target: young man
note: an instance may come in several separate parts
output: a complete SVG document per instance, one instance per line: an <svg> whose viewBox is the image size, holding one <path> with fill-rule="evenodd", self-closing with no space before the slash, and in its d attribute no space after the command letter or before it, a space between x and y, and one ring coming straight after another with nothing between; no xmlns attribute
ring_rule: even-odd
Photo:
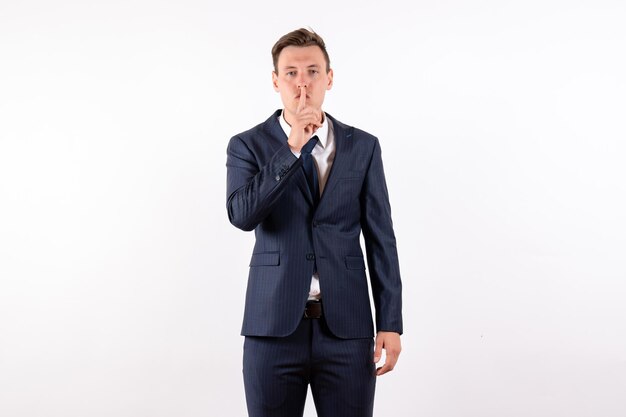
<svg viewBox="0 0 626 417"><path fill-rule="evenodd" d="M376 377L394 369L401 347L402 322L401 309L401 283L395 239L379 144L374 136L340 122L321 110L325 94L333 85L333 73L323 40L318 34L302 28L281 37L272 49L274 68L272 75L274 89L279 92L284 107L257 126L232 138L227 148L227 210L231 223L244 231L255 230L256 240L250 263L242 333L245 337L243 367L247 406L250 417L302 417L309 383L319 417L366 417L372 415ZM375 311L377 331L375 341L364 259L360 244L361 231L364 237ZM385 363L376 370L384 348L386 355Z"/></svg>

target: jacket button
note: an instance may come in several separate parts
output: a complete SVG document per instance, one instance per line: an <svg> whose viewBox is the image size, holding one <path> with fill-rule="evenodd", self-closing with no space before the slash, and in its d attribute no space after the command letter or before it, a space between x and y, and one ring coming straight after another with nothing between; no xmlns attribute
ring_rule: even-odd
<svg viewBox="0 0 626 417"><path fill-rule="evenodd" d="M306 255L306 259L309 260L315 260L315 255L313 253L309 253L307 254Z"/></svg>
<svg viewBox="0 0 626 417"><path fill-rule="evenodd" d="M318 222L314 221L313 221L312 225L313 227L317 227L318 226Z"/></svg>

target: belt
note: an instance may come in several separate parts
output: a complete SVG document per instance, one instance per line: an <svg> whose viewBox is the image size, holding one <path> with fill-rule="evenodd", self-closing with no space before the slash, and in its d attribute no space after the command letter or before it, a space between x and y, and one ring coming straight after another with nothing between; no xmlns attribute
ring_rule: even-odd
<svg viewBox="0 0 626 417"><path fill-rule="evenodd" d="M322 317L322 304L320 300L311 300L307 301L304 313L304 318L311 319L318 319Z"/></svg>

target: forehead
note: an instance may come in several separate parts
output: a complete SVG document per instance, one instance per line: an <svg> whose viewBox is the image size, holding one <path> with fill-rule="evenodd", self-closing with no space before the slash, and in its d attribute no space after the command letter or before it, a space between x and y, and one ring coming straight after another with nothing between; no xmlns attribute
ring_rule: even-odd
<svg viewBox="0 0 626 417"><path fill-rule="evenodd" d="M322 51L320 47L316 45L303 47L293 46L288 46L283 49L279 55L277 64L279 68L290 66L308 66L312 65L325 66L325 59Z"/></svg>

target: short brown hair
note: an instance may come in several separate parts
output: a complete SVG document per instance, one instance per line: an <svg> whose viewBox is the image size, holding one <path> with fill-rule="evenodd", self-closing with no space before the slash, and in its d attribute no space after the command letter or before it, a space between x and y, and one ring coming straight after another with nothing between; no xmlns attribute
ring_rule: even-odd
<svg viewBox="0 0 626 417"><path fill-rule="evenodd" d="M278 72L277 65L279 56L283 49L288 46L306 47L309 46L318 46L322 51L326 61L326 72L330 72L330 60L323 39L318 34L311 30L303 28L295 30L282 36L275 44L272 49L272 54L274 69L277 74Z"/></svg>

